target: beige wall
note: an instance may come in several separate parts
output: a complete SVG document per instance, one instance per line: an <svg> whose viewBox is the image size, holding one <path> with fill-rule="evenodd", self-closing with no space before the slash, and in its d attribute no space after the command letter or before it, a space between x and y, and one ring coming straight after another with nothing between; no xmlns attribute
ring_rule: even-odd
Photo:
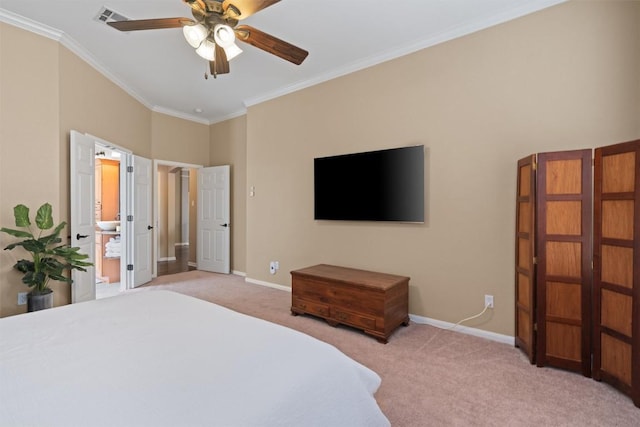
<svg viewBox="0 0 640 427"><path fill-rule="evenodd" d="M571 2L249 108L247 122L247 187L255 185L255 197L247 198L247 277L289 286L291 270L319 263L328 263L410 276L410 313L454 323L483 309L484 294L495 295L495 311L468 325L507 335L514 334L514 250L516 161L531 153L593 147L640 138L638 123L640 116L640 2ZM425 225L313 221L313 157L423 143L426 147L426 219ZM269 260L280 260L281 270L274 277L268 273Z"/></svg>
<svg viewBox="0 0 640 427"><path fill-rule="evenodd" d="M246 134L247 124L246 116L240 116L211 126L211 153L210 162L211 166L231 165L231 262L231 270L237 273L246 273L246 203L247 199L246 168Z"/></svg>
<svg viewBox="0 0 640 427"><path fill-rule="evenodd" d="M134 154L148 158L152 156L152 115L151 111L66 48L60 47L60 111L61 145L67 147L70 130L85 132L133 151ZM68 162L68 154L62 160Z"/></svg>
<svg viewBox="0 0 640 427"><path fill-rule="evenodd" d="M151 155L152 159L165 160L169 160L173 162L179 162L197 165L207 166L206 162L210 155L209 126L164 114L153 112L151 123L152 146Z"/></svg>
<svg viewBox="0 0 640 427"><path fill-rule="evenodd" d="M32 219L37 207L46 202L52 203L55 224L64 218L60 204L62 193L59 183L60 166L56 160L62 155L59 140L59 86L59 47L57 43L7 25L0 23L0 225L14 229L13 206L22 203L32 208ZM29 290L20 280L23 275L12 269L13 264L23 257L19 250L8 251L0 250L0 316L22 311L17 305L17 293ZM0 237L0 248L6 247L14 239L2 233ZM52 287L57 294L63 294L69 286L55 283ZM24 51L37 52L37 55L26 55ZM59 304L61 298L55 297L55 303Z"/></svg>

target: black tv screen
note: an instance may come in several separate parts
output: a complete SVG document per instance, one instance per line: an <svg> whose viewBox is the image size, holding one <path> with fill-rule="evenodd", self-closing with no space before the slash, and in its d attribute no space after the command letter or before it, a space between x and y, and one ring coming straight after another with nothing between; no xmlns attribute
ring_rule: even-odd
<svg viewBox="0 0 640 427"><path fill-rule="evenodd" d="M319 220L386 221L413 222L424 222L424 145L366 152L318 158L314 158L314 219Z"/></svg>

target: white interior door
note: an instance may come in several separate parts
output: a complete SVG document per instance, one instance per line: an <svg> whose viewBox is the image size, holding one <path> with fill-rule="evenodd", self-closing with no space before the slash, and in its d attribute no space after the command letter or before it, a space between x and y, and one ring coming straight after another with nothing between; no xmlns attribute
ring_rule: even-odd
<svg viewBox="0 0 640 427"><path fill-rule="evenodd" d="M89 255L88 262L95 263L95 172L95 143L93 138L71 130L70 145L70 199L71 207L70 216L71 246L80 247L81 252ZM71 291L72 303L96 299L95 278L95 267L86 267L86 272L73 270L71 276L73 280Z"/></svg>
<svg viewBox="0 0 640 427"><path fill-rule="evenodd" d="M153 227L152 194L152 160L133 155L131 159L131 165L128 174L131 178L129 207L130 211L127 215L127 223L133 225L128 228L130 246L128 252L127 270L131 275L130 282L134 288L152 280L152 231Z"/></svg>
<svg viewBox="0 0 640 427"><path fill-rule="evenodd" d="M198 169L197 247L197 269L202 270L228 274L230 270L230 165L221 166Z"/></svg>

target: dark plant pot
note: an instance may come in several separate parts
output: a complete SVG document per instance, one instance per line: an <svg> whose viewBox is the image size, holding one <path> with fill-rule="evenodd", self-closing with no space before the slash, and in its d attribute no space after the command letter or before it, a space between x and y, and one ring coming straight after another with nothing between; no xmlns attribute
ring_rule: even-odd
<svg viewBox="0 0 640 427"><path fill-rule="evenodd" d="M28 312L32 312L50 308L54 307L53 306L53 291L49 290L42 293L29 293L27 300L27 306Z"/></svg>

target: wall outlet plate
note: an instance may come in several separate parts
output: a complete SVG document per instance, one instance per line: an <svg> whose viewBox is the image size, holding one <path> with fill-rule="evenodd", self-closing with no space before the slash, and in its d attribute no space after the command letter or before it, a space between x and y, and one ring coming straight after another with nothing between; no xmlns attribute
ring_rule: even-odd
<svg viewBox="0 0 640 427"><path fill-rule="evenodd" d="M27 292L19 292L18 295L17 304L20 305L26 305L27 303Z"/></svg>
<svg viewBox="0 0 640 427"><path fill-rule="evenodd" d="M484 296L485 300L485 307L494 308L494 299L493 295L486 295Z"/></svg>

